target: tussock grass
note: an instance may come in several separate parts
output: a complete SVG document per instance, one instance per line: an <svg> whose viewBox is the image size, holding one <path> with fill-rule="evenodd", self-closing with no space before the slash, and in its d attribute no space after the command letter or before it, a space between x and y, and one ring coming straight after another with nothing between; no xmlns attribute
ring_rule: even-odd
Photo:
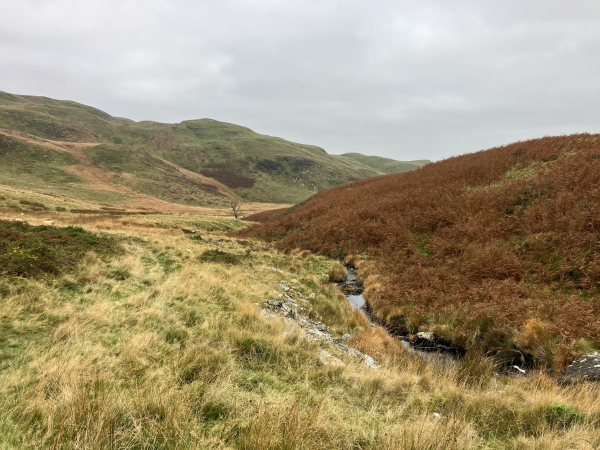
<svg viewBox="0 0 600 450"><path fill-rule="evenodd" d="M436 366L410 354L380 328L370 327L363 315L352 311L343 297L328 281L333 262L316 256L282 255L273 250L245 252L262 244L254 241L241 242L213 234L206 235L223 246L156 229L125 226L109 231L120 243L123 252L106 256L90 251L83 256L80 264L50 279L0 279L0 448L85 448L390 449L562 448L584 449L600 443L600 393L595 385L560 386L542 373L525 379L497 378L483 360L466 360L455 366ZM277 318L267 319L255 305L282 294L281 279L308 297L312 293L313 319L325 321L336 335L353 334L350 344L376 358L383 368L376 372L325 344L301 339L292 326ZM199 260L198 256L216 250L239 257L239 265ZM323 366L316 351L322 347L346 363L345 367ZM84 225L90 232L96 230L96 224Z"/></svg>
<svg viewBox="0 0 600 450"><path fill-rule="evenodd" d="M340 282L345 281L348 273L346 268L339 262L334 262L331 266L329 273L329 282Z"/></svg>

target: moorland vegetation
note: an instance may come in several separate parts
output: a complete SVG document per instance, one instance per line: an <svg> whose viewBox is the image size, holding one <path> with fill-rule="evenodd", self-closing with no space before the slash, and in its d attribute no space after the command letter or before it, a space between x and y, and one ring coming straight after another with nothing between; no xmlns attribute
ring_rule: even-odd
<svg viewBox="0 0 600 450"><path fill-rule="evenodd" d="M304 251L278 252L258 240L226 237L223 233L247 225L231 217L150 214L110 215L73 213L82 203L0 188L0 259L9 270L0 271L0 448L145 449L453 449L588 449L600 445L600 393L594 384L562 386L541 371L519 379L495 375L491 361L472 355L452 365L435 365L412 354L381 328L370 326L361 313L353 312L331 279L343 278L344 268L336 261ZM306 339L294 324L262 313L267 300L291 295L299 304L310 298L312 317L327 324L334 336L353 335L346 342L377 359L377 371L326 343ZM319 357L319 350L327 350L346 365L326 365ZM182 227L198 229L196 234L182 234ZM51 217L55 222L50 227L41 223Z"/></svg>
<svg viewBox="0 0 600 450"><path fill-rule="evenodd" d="M454 157L428 165L415 171L362 180L321 192L305 203L288 211L262 215L266 223L242 230L238 235L260 237L275 243L281 249L302 248L358 265L366 287L366 295L375 319L403 334L428 330L457 345L492 355L504 350L516 350L522 353L530 367L542 367L557 373L577 355L593 351L600 343L600 149L600 135L580 134L536 139Z"/></svg>

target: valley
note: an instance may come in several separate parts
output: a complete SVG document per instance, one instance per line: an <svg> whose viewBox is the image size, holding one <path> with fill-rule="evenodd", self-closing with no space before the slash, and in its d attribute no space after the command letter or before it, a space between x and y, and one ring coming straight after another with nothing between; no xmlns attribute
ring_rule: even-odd
<svg viewBox="0 0 600 450"><path fill-rule="evenodd" d="M558 374L578 356L595 352L600 342L599 326L598 265L599 169L597 156L600 152L598 135L584 134L536 139L456 157L425 166L413 172L363 180L321 192L310 200L288 212L265 217L263 225L246 228L240 231L240 237L262 237L284 251L298 247L342 260L357 267L365 282L365 295L377 322L403 337L423 331L433 332L437 340L466 350L474 350L503 360L505 364L545 369ZM263 220L261 214L247 219Z"/></svg>
<svg viewBox="0 0 600 450"><path fill-rule="evenodd" d="M409 448L461 449L502 448L583 448L600 439L598 421L600 394L595 383L560 385L547 371L533 371L525 377L506 376L496 372L491 359L470 353L453 365L438 365L406 350L402 342L380 327L371 326L363 314L352 309L335 283L346 278L346 269L340 262L298 248L283 253L261 240L231 235L252 223L240 221L218 209L200 214L133 211L119 215L108 207L103 214L80 213L83 201L0 187L0 439L2 448L74 447L79 448L228 448L249 449L295 448L384 449ZM377 365L370 364L352 348L372 358Z"/></svg>
<svg viewBox="0 0 600 450"><path fill-rule="evenodd" d="M170 124L128 121L77 103L1 93L0 106L0 448L32 448L410 449L585 448L600 444L600 394L595 366L599 344L599 136L588 134L542 138L442 160L405 162L357 154L329 155L322 149L258 134L247 128L206 119Z"/></svg>
<svg viewBox="0 0 600 450"><path fill-rule="evenodd" d="M320 190L362 178L418 168L430 161L403 162L380 157L359 155L329 155L322 148L291 142L280 138L258 134L245 127L209 119L191 120L174 125L149 121L137 122L112 116L94 108L74 102L0 92L0 174L4 183L13 187L34 188L54 193L63 190L65 194L109 204L130 200L139 203L153 198L165 202L197 207L225 207L233 196L247 202L291 204L303 201ZM41 161L53 157L54 167L50 173ZM73 158L60 154L68 152Z"/></svg>

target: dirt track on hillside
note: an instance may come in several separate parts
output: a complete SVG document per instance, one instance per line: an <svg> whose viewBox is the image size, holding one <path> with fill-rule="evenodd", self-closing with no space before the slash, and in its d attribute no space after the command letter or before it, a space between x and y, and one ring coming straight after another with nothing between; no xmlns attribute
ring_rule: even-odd
<svg viewBox="0 0 600 450"><path fill-rule="evenodd" d="M14 130L0 129L0 134L28 143L46 147L59 151L64 151L70 153L80 161L79 165L68 166L64 168L88 181L85 188L93 190L114 192L130 196L131 200L112 204L112 206L125 209L142 209L173 213L193 213L207 215L230 215L229 209L198 207L182 205L167 202L135 191L112 180L116 173L95 166L85 153L83 149L99 145L98 143L78 143L43 139L29 134ZM235 196L228 188L215 180L178 167L170 162L164 161L170 165L178 169L183 175L209 185L216 186L224 196L231 197ZM287 205L263 203L249 203L244 206L243 210L249 214L284 207ZM120 174L125 178L133 177L133 174ZM89 204L97 205L96 201Z"/></svg>

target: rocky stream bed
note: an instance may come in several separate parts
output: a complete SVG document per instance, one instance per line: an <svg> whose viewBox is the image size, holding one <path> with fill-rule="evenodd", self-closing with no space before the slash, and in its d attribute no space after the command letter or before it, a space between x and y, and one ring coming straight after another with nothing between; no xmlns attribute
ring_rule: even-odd
<svg viewBox="0 0 600 450"><path fill-rule="evenodd" d="M425 359L435 363L447 365L453 364L466 353L466 349L458 347L428 331L412 334L401 324L396 323L392 320L382 324L373 322L370 306L362 294L364 289L362 283L358 281L355 267L347 266L348 274L345 281L337 284L353 309L360 311L364 314L373 326L381 326L391 335L401 340L403 344L408 350ZM563 370L558 379L560 382L569 383L584 381L600 381L600 352L581 356L575 360ZM531 368L531 359L516 349L507 349L497 353L492 357L499 373L510 376L523 376L533 372Z"/></svg>
<svg viewBox="0 0 600 450"><path fill-rule="evenodd" d="M346 335L339 337L334 336L326 324L311 319L315 314L310 301L316 297L314 293L306 296L294 287L297 280L293 279L288 283L283 280L277 281L273 293L276 299L269 299L262 305L256 304L264 316L271 317L280 316L290 328L283 332L287 334L297 333L304 339L323 342L375 370L380 367L372 357L361 352L345 343L352 336ZM344 294L353 310L361 311L373 326L382 327L392 336L400 340L407 350L416 355L437 364L449 365L456 364L458 359L465 355L466 349L454 345L429 331L419 332L412 334L403 326L392 321L380 324L373 321L370 307L363 295L364 288L358 279L355 268L348 266L348 274L345 281L338 283L338 287ZM579 357L563 370L558 379L562 382L568 383L584 381L600 381L600 351ZM529 366L525 356L517 350L508 349L495 354L493 358L499 374L511 376L525 376L533 372ZM345 363L322 348L317 351L322 364L344 367ZM272 269L281 272L278 268Z"/></svg>

